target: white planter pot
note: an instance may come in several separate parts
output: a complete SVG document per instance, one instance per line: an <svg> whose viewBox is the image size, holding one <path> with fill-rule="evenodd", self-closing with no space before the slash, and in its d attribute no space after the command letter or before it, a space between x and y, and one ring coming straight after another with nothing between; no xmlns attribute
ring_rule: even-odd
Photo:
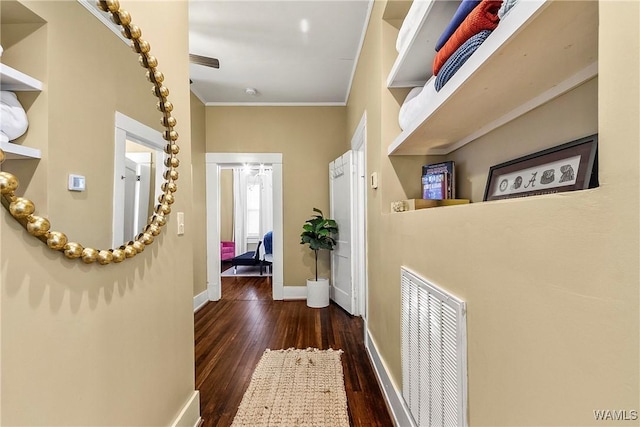
<svg viewBox="0 0 640 427"><path fill-rule="evenodd" d="M317 280L307 279L307 306L313 308L321 308L329 306L329 278L320 278Z"/></svg>

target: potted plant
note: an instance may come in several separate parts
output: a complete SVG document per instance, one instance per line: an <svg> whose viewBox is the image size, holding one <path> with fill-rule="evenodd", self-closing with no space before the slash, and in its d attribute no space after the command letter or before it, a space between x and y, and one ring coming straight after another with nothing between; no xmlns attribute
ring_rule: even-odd
<svg viewBox="0 0 640 427"><path fill-rule="evenodd" d="M318 252L323 249L331 251L337 243L333 237L338 231L337 223L334 220L325 218L321 210L314 208L313 209L317 214L305 222L301 236L301 244L308 244L310 249L314 251L315 261L315 279L307 279L307 306L315 308L321 308L329 305L329 278L318 278Z"/></svg>

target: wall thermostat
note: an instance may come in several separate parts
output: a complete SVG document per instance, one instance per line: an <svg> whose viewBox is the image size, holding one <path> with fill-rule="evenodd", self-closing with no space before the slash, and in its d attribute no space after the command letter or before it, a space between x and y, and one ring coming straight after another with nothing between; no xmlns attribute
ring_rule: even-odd
<svg viewBox="0 0 640 427"><path fill-rule="evenodd" d="M85 182L86 184L85 176L77 175L73 174L69 174L68 183L68 190L73 191L85 191L86 186Z"/></svg>

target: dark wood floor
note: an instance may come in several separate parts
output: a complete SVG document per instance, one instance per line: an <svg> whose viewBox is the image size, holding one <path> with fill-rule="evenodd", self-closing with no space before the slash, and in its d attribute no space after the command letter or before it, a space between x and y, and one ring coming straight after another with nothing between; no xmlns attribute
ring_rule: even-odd
<svg viewBox="0 0 640 427"><path fill-rule="evenodd" d="M242 278L230 277L222 280L222 299L217 302L210 302L195 314L195 337L196 389L200 390L201 414L204 421L203 427L230 426L254 369L265 349L305 348L309 347L343 349L342 358L350 421L352 426L389 426L393 425L365 350L363 340L363 323L361 318L351 316L334 304L322 309L307 308L305 301L272 301L270 278Z"/></svg>

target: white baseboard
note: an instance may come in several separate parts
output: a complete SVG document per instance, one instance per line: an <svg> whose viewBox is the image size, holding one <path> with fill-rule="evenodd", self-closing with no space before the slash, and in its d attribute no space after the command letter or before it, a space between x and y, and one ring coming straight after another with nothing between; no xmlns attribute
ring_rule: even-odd
<svg viewBox="0 0 640 427"><path fill-rule="evenodd" d="M365 347L374 368L379 384L381 384L384 397L391 414L395 427L416 427L400 391L396 388L379 354L375 343L371 337L368 328L366 328L365 337Z"/></svg>
<svg viewBox="0 0 640 427"><path fill-rule="evenodd" d="M196 312L201 308L209 301L207 289L194 297L194 312Z"/></svg>
<svg viewBox="0 0 640 427"><path fill-rule="evenodd" d="M283 286L284 292L284 300L303 300L307 298L306 286Z"/></svg>
<svg viewBox="0 0 640 427"><path fill-rule="evenodd" d="M179 414L176 418L171 425L171 427L196 427L201 424L200 411L200 406L199 391L195 390L184 406Z"/></svg>

